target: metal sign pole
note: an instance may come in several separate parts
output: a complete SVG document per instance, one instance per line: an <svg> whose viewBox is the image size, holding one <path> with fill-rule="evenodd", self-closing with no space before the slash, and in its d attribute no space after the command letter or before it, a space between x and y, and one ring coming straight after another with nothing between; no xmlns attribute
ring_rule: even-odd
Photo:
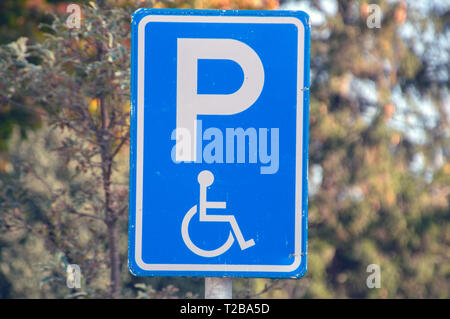
<svg viewBox="0 0 450 319"><path fill-rule="evenodd" d="M232 278L224 278L207 277L205 280L205 299L232 299Z"/></svg>

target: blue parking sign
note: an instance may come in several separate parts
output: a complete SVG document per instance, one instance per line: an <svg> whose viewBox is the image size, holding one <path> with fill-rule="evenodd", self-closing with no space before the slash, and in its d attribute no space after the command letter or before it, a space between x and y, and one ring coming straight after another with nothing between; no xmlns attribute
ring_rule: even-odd
<svg viewBox="0 0 450 319"><path fill-rule="evenodd" d="M307 233L307 179L310 29L308 14L296 11L245 11L140 9L132 17L132 89L130 177L129 268L137 276L213 276L299 278L306 273Z"/></svg>

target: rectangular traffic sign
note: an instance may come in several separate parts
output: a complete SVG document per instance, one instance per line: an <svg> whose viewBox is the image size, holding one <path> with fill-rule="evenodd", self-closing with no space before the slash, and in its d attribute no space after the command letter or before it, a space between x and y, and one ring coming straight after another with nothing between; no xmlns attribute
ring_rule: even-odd
<svg viewBox="0 0 450 319"><path fill-rule="evenodd" d="M132 97L130 179L129 268L133 274L141 276L216 276L299 278L306 272L307 232L307 186L310 29L308 14L296 11L245 11L140 9L132 17Z"/></svg>

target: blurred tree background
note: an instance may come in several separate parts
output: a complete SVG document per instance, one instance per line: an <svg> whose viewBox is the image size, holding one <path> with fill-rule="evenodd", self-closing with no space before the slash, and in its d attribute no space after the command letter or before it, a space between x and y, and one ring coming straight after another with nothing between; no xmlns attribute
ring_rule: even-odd
<svg viewBox="0 0 450 319"><path fill-rule="evenodd" d="M127 217L130 15L138 7L242 9L280 9L303 10L310 14L312 24L310 130L308 274L299 280L234 279L234 296L244 298L270 297L288 298L450 298L450 122L449 66L450 38L449 21L450 3L443 1L347 1L325 0L279 2L275 0L190 0L154 1L110 0L81 2L83 17L80 30L65 27L67 1L33 0L2 0L0 4L0 97L0 298L88 298L103 297L150 298L203 297L202 278L135 278L127 270ZM82 289L69 289L66 285L67 264L79 264L82 271ZM366 284L369 264L379 264L381 269L381 288L369 289ZM366 20L374 18L372 3L377 4L382 12L380 28L369 28Z"/></svg>

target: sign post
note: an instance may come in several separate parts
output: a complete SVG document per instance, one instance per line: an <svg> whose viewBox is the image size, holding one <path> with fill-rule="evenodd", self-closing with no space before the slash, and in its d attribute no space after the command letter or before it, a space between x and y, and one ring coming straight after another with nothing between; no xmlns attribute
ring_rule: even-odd
<svg viewBox="0 0 450 319"><path fill-rule="evenodd" d="M211 277L205 277L205 299L232 299L232 279L228 277L223 278Z"/></svg>
<svg viewBox="0 0 450 319"><path fill-rule="evenodd" d="M247 11L140 9L132 17L132 72L130 180L129 268L137 276L196 276L207 277L205 284L206 298L231 298L231 277L300 278L306 273L307 233L307 187L310 35L309 18L303 11Z"/></svg>

